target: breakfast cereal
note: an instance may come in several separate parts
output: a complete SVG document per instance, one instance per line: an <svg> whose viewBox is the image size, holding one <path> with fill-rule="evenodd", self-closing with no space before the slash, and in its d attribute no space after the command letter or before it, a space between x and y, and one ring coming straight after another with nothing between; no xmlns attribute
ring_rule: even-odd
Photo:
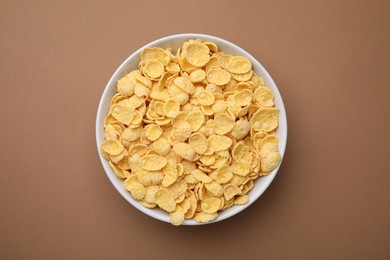
<svg viewBox="0 0 390 260"><path fill-rule="evenodd" d="M263 79L253 71L251 62L245 57L222 53L216 44L195 39L187 41L173 54L171 49L165 49L157 47L143 49L138 69L132 71L117 81L117 92L111 100L109 112L104 122L104 141L99 148L102 156L108 160L110 166L117 177L123 179L125 188L142 206L153 209L157 207L169 213L170 222L174 225L181 225L188 218L201 223L210 222L217 218L220 212L236 205L242 205L251 201L248 192L254 187L257 177L267 175L279 165L281 158L278 148L279 141L275 133L278 126L279 110L275 105L273 93L266 85Z"/></svg>

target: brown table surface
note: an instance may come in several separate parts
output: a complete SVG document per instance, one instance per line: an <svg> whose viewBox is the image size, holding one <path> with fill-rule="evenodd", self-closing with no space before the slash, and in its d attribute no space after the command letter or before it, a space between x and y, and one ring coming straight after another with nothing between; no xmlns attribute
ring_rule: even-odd
<svg viewBox="0 0 390 260"><path fill-rule="evenodd" d="M0 259L390 259L390 171L386 164L390 159L390 36L390 1L121 1L2 1L0 5L0 134L1 138L0 211ZM258 201L241 213L227 220L212 225L175 227L148 217L127 203L112 186L105 174L98 157L95 141L95 119L98 103L104 87L114 71L131 53L148 42L164 36L186 32L198 32L222 37L239 45L255 56L270 72L282 94L287 111L289 132L286 154L281 168L273 183Z"/></svg>

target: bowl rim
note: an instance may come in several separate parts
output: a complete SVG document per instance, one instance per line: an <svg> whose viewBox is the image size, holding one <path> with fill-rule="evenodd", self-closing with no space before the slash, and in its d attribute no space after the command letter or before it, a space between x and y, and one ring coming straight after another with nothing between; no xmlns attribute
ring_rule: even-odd
<svg viewBox="0 0 390 260"><path fill-rule="evenodd" d="M266 182L262 184L261 189L254 194L251 194L249 202L238 207L233 207L225 211L226 213L222 216L219 215L216 219L210 222L200 223L192 219L184 221L182 225L201 225L219 222L238 214L251 205L264 193L272 182L280 168L284 158L287 143L288 129L286 112L283 100L279 90L272 77L260 62L248 52L232 42L226 40L212 35L196 33L184 33L180 34L173 34L160 38L148 43L137 50L127 57L115 71L110 78L104 89L99 101L97 112L95 127L95 133L97 150L101 163L106 174L112 184L115 188L127 202L145 214L151 217L170 224L168 212L165 217L154 209L150 209L143 206L137 201L129 197L129 193L124 189L118 186L116 182L118 178L111 169L106 159L100 154L100 145L99 134L103 127L98 123L103 116L104 104L111 86L119 74L121 74L125 66L135 58L139 57L141 52L144 48L157 46L165 42L184 38L203 39L207 38L207 41L220 42L243 53L243 55L249 59L253 65L263 72L264 75L274 86L273 92L276 99L276 95L281 100L277 107L280 109L279 116L279 126L284 125L286 130L281 133L278 146L281 157L281 160L278 166L268 175L260 178L267 177ZM226 212L232 208L236 208L236 210L228 212Z"/></svg>

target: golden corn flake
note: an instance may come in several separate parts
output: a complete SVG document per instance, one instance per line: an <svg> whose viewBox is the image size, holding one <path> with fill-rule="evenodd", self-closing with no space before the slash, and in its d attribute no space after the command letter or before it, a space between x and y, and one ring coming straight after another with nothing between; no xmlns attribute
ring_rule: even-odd
<svg viewBox="0 0 390 260"><path fill-rule="evenodd" d="M233 56L235 57L231 57L225 65L227 70L232 73L238 74L242 74L246 73L251 70L252 66L251 62L247 59L247 58L239 56Z"/></svg>
<svg viewBox="0 0 390 260"><path fill-rule="evenodd" d="M114 104L111 108L111 114L115 119L124 124L129 125L135 115L135 109L129 106L126 106L118 104Z"/></svg>
<svg viewBox="0 0 390 260"><path fill-rule="evenodd" d="M141 200L145 197L146 193L146 191L145 187L141 184L137 182L131 182L127 185L125 185L125 188L130 192L134 199Z"/></svg>
<svg viewBox="0 0 390 260"><path fill-rule="evenodd" d="M103 127L106 127L111 124L119 122L110 114L108 115L107 115L104 121L104 123Z"/></svg>
<svg viewBox="0 0 390 260"><path fill-rule="evenodd" d="M190 144L182 142L178 142L173 145L173 151L178 155L184 159L190 161L194 161L196 157L196 152L195 148L190 145Z"/></svg>
<svg viewBox="0 0 390 260"><path fill-rule="evenodd" d="M182 93L178 94L174 97L176 101L180 103L180 105L185 105L189 100L189 95L186 93Z"/></svg>
<svg viewBox="0 0 390 260"><path fill-rule="evenodd" d="M211 83L207 84L207 85L205 89L205 91L211 92L211 93L215 94L216 100L218 100L219 98L219 100L223 99L223 91L221 87L222 86L218 86L212 83Z"/></svg>
<svg viewBox="0 0 390 260"><path fill-rule="evenodd" d="M254 92L254 97L257 102L262 106L267 107L272 107L274 104L274 96L272 92L272 91L265 87L258 87Z"/></svg>
<svg viewBox="0 0 390 260"><path fill-rule="evenodd" d="M242 176L247 176L250 172L251 170L248 164L245 163L240 161L234 161L232 164L231 168L233 173Z"/></svg>
<svg viewBox="0 0 390 260"><path fill-rule="evenodd" d="M236 116L237 117L242 117L246 116L251 106L252 105L248 105L244 107L243 107L237 111Z"/></svg>
<svg viewBox="0 0 390 260"><path fill-rule="evenodd" d="M209 166L214 164L216 160L216 157L212 155L203 155L203 156L199 158L199 161L205 166Z"/></svg>
<svg viewBox="0 0 390 260"><path fill-rule="evenodd" d="M184 59L180 60L180 65L183 72L190 73L200 68L195 66L194 66L189 63L186 58L182 58Z"/></svg>
<svg viewBox="0 0 390 260"><path fill-rule="evenodd" d="M179 207L177 207L177 209L173 212L170 213L170 220L173 225L177 226L181 225L184 221L184 211L182 210L178 210Z"/></svg>
<svg viewBox="0 0 390 260"><path fill-rule="evenodd" d="M189 112L187 111L181 111L177 116L173 118L171 124L173 125L171 126L178 127L181 123L185 122L185 120Z"/></svg>
<svg viewBox="0 0 390 260"><path fill-rule="evenodd" d="M260 153L263 146L268 143L272 143L276 145L278 144L278 139L276 135L267 135L261 139L257 144L256 150Z"/></svg>
<svg viewBox="0 0 390 260"><path fill-rule="evenodd" d="M218 58L216 57L211 57L209 61L204 68L204 69L206 73L207 75L207 73L211 68L218 67L219 65Z"/></svg>
<svg viewBox="0 0 390 260"><path fill-rule="evenodd" d="M217 85L223 85L227 84L230 80L231 78L231 74L228 72L222 69L217 67L212 67L207 73L207 80L211 83L213 83Z"/></svg>
<svg viewBox="0 0 390 260"><path fill-rule="evenodd" d="M239 74L231 73L232 77L236 80L238 81L242 81L242 82L250 80L253 75L253 71L251 70L247 71L249 72L243 74Z"/></svg>
<svg viewBox="0 0 390 260"><path fill-rule="evenodd" d="M146 194L144 198L144 201L151 204L155 204L156 203L155 196L156 192L161 188L157 185L154 185L146 187Z"/></svg>
<svg viewBox="0 0 390 260"><path fill-rule="evenodd" d="M223 186L214 181L211 182L206 184L205 183L205 188L214 196L218 196L216 197L222 196L223 192Z"/></svg>
<svg viewBox="0 0 390 260"><path fill-rule="evenodd" d="M239 186L244 185L249 178L249 177L242 176L235 174L234 174L232 179L229 182L229 184L233 184L237 186Z"/></svg>
<svg viewBox="0 0 390 260"><path fill-rule="evenodd" d="M208 47L211 52L217 53L218 51L218 47L215 43L211 42L204 42L204 44Z"/></svg>
<svg viewBox="0 0 390 260"><path fill-rule="evenodd" d="M151 180L153 184L161 184L164 176L161 171L153 171L155 172L151 172L150 177Z"/></svg>
<svg viewBox="0 0 390 260"><path fill-rule="evenodd" d="M234 118L233 118L226 113L221 113L214 116L214 130L216 134L223 135L231 131L235 125L235 121Z"/></svg>
<svg viewBox="0 0 390 260"><path fill-rule="evenodd" d="M125 158L129 153L125 148L120 154L116 155L111 155L109 156L110 160L111 161L116 164L120 163L118 162Z"/></svg>
<svg viewBox="0 0 390 260"><path fill-rule="evenodd" d="M171 121L171 119L169 118L165 118L161 119L160 118L156 119L156 124L161 126L168 125Z"/></svg>
<svg viewBox="0 0 390 260"><path fill-rule="evenodd" d="M150 77L148 78L154 78L152 79L159 78L164 72L164 66L162 62L156 59L152 59L147 61L143 69L144 72L146 76Z"/></svg>
<svg viewBox="0 0 390 260"><path fill-rule="evenodd" d="M126 176L125 176L123 171L113 163L110 161L109 160L109 164L112 169L117 177L121 178L122 179L126 179Z"/></svg>
<svg viewBox="0 0 390 260"><path fill-rule="evenodd" d="M129 127L134 128L139 127L142 121L143 117L142 113L137 110L135 110L135 114L131 122Z"/></svg>
<svg viewBox="0 0 390 260"><path fill-rule="evenodd" d="M247 90L254 91L254 89L253 85L248 82L240 82L236 84L238 85L237 86L236 91Z"/></svg>
<svg viewBox="0 0 390 260"><path fill-rule="evenodd" d="M187 183L185 181L181 180L180 180L171 185L166 189L170 190L168 191L173 194L174 198L177 198L181 196L186 193L187 187Z"/></svg>
<svg viewBox="0 0 390 260"><path fill-rule="evenodd" d="M233 184L229 184L225 186L224 191L224 196L225 200L229 200L236 196L237 195L241 194L241 189L235 185Z"/></svg>
<svg viewBox="0 0 390 260"><path fill-rule="evenodd" d="M247 89L245 89L238 92L233 95L233 99L236 103L237 104L242 107L245 106L249 105L252 101L252 98L253 96L251 91Z"/></svg>
<svg viewBox="0 0 390 260"><path fill-rule="evenodd" d="M117 155L123 152L124 148L125 149L121 142L117 140L107 140L103 142L101 146L102 150L109 154L110 155Z"/></svg>
<svg viewBox="0 0 390 260"><path fill-rule="evenodd" d="M191 172L191 175L195 177L199 182L208 183L212 182L213 181L212 178L211 178L205 173L197 169Z"/></svg>
<svg viewBox="0 0 390 260"><path fill-rule="evenodd" d="M168 164L163 168L163 172L164 178L163 176L162 185L164 187L168 187L174 183L176 182L178 175L177 168L176 170L176 165L172 165Z"/></svg>
<svg viewBox="0 0 390 260"><path fill-rule="evenodd" d="M206 65L209 62L210 58L209 52L211 51L209 49L205 44L201 43L189 43L186 49L186 58L188 62L192 65L196 67L202 67Z"/></svg>
<svg viewBox="0 0 390 260"><path fill-rule="evenodd" d="M156 101L154 102L150 104L149 103L150 109L151 109L161 117L161 116L165 116L163 109L164 107L164 102L160 101Z"/></svg>
<svg viewBox="0 0 390 260"><path fill-rule="evenodd" d="M181 163L183 166L184 175L185 174L190 174L191 172L192 171L196 169L197 167L195 163L193 162L186 161L182 161Z"/></svg>
<svg viewBox="0 0 390 260"><path fill-rule="evenodd" d="M117 89L118 93L122 94L124 96L131 96L134 92L134 87L135 83L134 80L131 79L127 77L124 77L120 79L117 84Z"/></svg>
<svg viewBox="0 0 390 260"><path fill-rule="evenodd" d="M194 194L193 191L188 191L188 200L190 203L190 207L186 213L185 214L185 218L188 219L192 218L194 216L197 206L197 199Z"/></svg>
<svg viewBox="0 0 390 260"><path fill-rule="evenodd" d="M225 101L223 100L216 100L214 104L212 105L212 109L216 114L218 113L222 113L226 111L227 107L227 105Z"/></svg>
<svg viewBox="0 0 390 260"><path fill-rule="evenodd" d="M187 123L188 122L183 122L183 123L176 127L175 126L171 132L170 136L173 141L178 141L183 142L187 140L190 136L192 133L192 128L191 124Z"/></svg>
<svg viewBox="0 0 390 260"><path fill-rule="evenodd" d="M171 74L167 72L164 72L164 73L159 79L157 84L153 84L151 90L150 97L151 99L155 99L165 101L170 97L169 94L165 88L165 86L169 77Z"/></svg>
<svg viewBox="0 0 390 260"><path fill-rule="evenodd" d="M166 66L166 70L171 73L176 73L180 72L180 65L176 63L172 62L170 63Z"/></svg>
<svg viewBox="0 0 390 260"><path fill-rule="evenodd" d="M254 144L255 144L259 141L265 138L268 134L264 131L258 131L260 132L255 132L257 133L251 136L253 136L252 139Z"/></svg>
<svg viewBox="0 0 390 260"><path fill-rule="evenodd" d="M147 97L150 95L150 91L151 92L149 88L144 85L140 84L136 84L136 85L134 89L134 94L139 97Z"/></svg>
<svg viewBox="0 0 390 260"><path fill-rule="evenodd" d="M215 98L213 94L209 92L205 91L201 91L199 94L198 98L199 104L201 104L203 106L210 106L215 103Z"/></svg>
<svg viewBox="0 0 390 260"><path fill-rule="evenodd" d="M181 163L177 163L176 167L177 165L177 168L178 176L182 176L184 172L184 167Z"/></svg>
<svg viewBox="0 0 390 260"><path fill-rule="evenodd" d="M260 108L257 112L252 115L251 122L252 126L255 131L260 131L264 130L265 132L269 132L277 128L278 124L279 114L279 109L277 108Z"/></svg>
<svg viewBox="0 0 390 260"><path fill-rule="evenodd" d="M138 82L140 84L135 84L138 85L142 85L150 89L152 86L152 81L148 78L145 76L147 75L143 76L141 74L137 74L135 77L135 78Z"/></svg>
<svg viewBox="0 0 390 260"><path fill-rule="evenodd" d="M164 114L168 117L172 118L176 117L179 114L180 110L180 103L173 99L169 99L164 105L163 108Z"/></svg>
<svg viewBox="0 0 390 260"><path fill-rule="evenodd" d="M261 149L260 151L261 169L262 171L266 173L270 172L277 167L281 159L280 154L278 151L277 144L276 144L272 142L267 142L269 143L264 144Z"/></svg>
<svg viewBox="0 0 390 260"><path fill-rule="evenodd" d="M144 104L145 101L141 98L135 95L129 98L130 99L125 100L126 102L125 104L128 106L133 108L136 109L140 107Z"/></svg>
<svg viewBox="0 0 390 260"><path fill-rule="evenodd" d="M110 124L106 126L104 130L104 136L106 140L114 140L118 139L119 133L114 127L114 126Z"/></svg>
<svg viewBox="0 0 390 260"><path fill-rule="evenodd" d="M152 143L151 149L152 149L157 153L162 156L167 156L169 153L171 149L171 145L169 141L165 138L160 138L158 139Z"/></svg>
<svg viewBox="0 0 390 260"><path fill-rule="evenodd" d="M127 189L128 191L129 186L135 183L139 183L138 178L136 174L134 174L126 178L125 182L124 180L124 185L125 189Z"/></svg>
<svg viewBox="0 0 390 260"><path fill-rule="evenodd" d="M200 111L192 111L194 112L189 112L184 120L192 126L192 129L194 132L199 130L199 129L203 124L205 120L205 115Z"/></svg>
<svg viewBox="0 0 390 260"><path fill-rule="evenodd" d="M200 70L193 71L190 75L190 80L194 83L200 82L204 80L206 76L206 75L205 71L200 69Z"/></svg>
<svg viewBox="0 0 390 260"><path fill-rule="evenodd" d="M186 213L189 210L191 206L190 202L188 198L185 197L187 197L186 194L181 195L185 198L180 202L179 201L180 205L178 206L180 206L182 211L184 212L182 213Z"/></svg>
<svg viewBox="0 0 390 260"><path fill-rule="evenodd" d="M191 103L187 103L181 106L182 111L190 111L194 108L193 107Z"/></svg>
<svg viewBox="0 0 390 260"><path fill-rule="evenodd" d="M222 54L224 55L220 55L218 58L218 62L221 67L225 69L227 68L227 65L229 61L233 56L228 54Z"/></svg>
<svg viewBox="0 0 390 260"><path fill-rule="evenodd" d="M246 119L240 118L235 124L230 134L235 138L238 140L242 139L246 136L247 136L250 131L251 126L249 122Z"/></svg>
<svg viewBox="0 0 390 260"><path fill-rule="evenodd" d="M214 172L213 173L211 177L217 182L217 183L222 184L229 182L233 177L233 173L231 167L229 166L223 166L219 168Z"/></svg>
<svg viewBox="0 0 390 260"><path fill-rule="evenodd" d="M267 87L263 79L254 73L251 62L245 57L229 55L219 51L217 44L196 39L187 41L173 54L170 49L155 47L142 49L139 67L118 80L116 88L117 92L111 100L109 112L104 121L104 139L99 150L102 155L108 162L114 174L124 180L124 188L143 206L151 209L157 207L169 213L170 222L174 225L181 225L188 218L202 223L213 221L219 213L235 205L242 205L249 202L248 192L253 188L255 179L267 175L279 165L281 158L278 148L279 141L275 133L278 123L279 111L274 102L274 94Z"/></svg>
<svg viewBox="0 0 390 260"><path fill-rule="evenodd" d="M139 203L143 206L147 208L154 208L158 205L156 204L148 203L144 201L139 201Z"/></svg>
<svg viewBox="0 0 390 260"><path fill-rule="evenodd" d="M159 125L151 124L149 125L147 125L144 129L145 133L145 137L151 141L154 141L158 139L161 135L163 131Z"/></svg>
<svg viewBox="0 0 390 260"><path fill-rule="evenodd" d="M209 144L213 149L215 152L220 151L228 149L232 144L234 142L229 137L221 135L211 135L207 140Z"/></svg>
<svg viewBox="0 0 390 260"><path fill-rule="evenodd" d="M177 77L176 79L175 77L174 84L177 86L183 91L188 94L194 94L195 92L195 87L191 81L188 78L184 77Z"/></svg>
<svg viewBox="0 0 390 260"><path fill-rule="evenodd" d="M187 175L185 175L183 179L187 184L196 184L200 182L193 176L194 175L189 174Z"/></svg>
<svg viewBox="0 0 390 260"><path fill-rule="evenodd" d="M195 133L191 135L189 139L189 144L193 147L194 147L196 152L199 154L205 154L208 149L208 144L207 140L202 134L198 133Z"/></svg>
<svg viewBox="0 0 390 260"><path fill-rule="evenodd" d="M165 65L167 65L170 61L169 53L163 49L161 48L155 47L153 48L144 48L141 53L141 60L144 61L155 59L160 60Z"/></svg>
<svg viewBox="0 0 390 260"><path fill-rule="evenodd" d="M173 195L171 192L164 188L160 188L155 194L155 200L158 206L162 209L168 212L170 212L174 211L176 207L176 203L174 199Z"/></svg>
<svg viewBox="0 0 390 260"><path fill-rule="evenodd" d="M213 111L211 106L203 106L202 104L201 109L201 110L204 114L204 115L208 116L212 116L214 113L214 111Z"/></svg>
<svg viewBox="0 0 390 260"><path fill-rule="evenodd" d="M127 170L130 170L131 167L129 161L129 155L126 155L123 159L118 162L117 165L119 169L122 169L122 173L126 176L127 176L126 173L127 175Z"/></svg>
<svg viewBox="0 0 390 260"><path fill-rule="evenodd" d="M176 197L175 201L177 204L181 204L185 198L185 194L180 195L177 199ZM181 210L182 212L183 208L181 208L181 205L177 205L176 211L177 210Z"/></svg>
<svg viewBox="0 0 390 260"><path fill-rule="evenodd" d="M221 202L221 201L219 198L215 197L208 197L210 198L206 198L203 202L202 200L201 206L202 210L207 213L216 213L219 209Z"/></svg>
<svg viewBox="0 0 390 260"><path fill-rule="evenodd" d="M194 217L194 220L201 223L206 223L212 221L218 217L218 213L212 213L212 214L204 212L198 212L200 213L196 213Z"/></svg>
<svg viewBox="0 0 390 260"><path fill-rule="evenodd" d="M149 150L148 146L147 145L140 142L134 142L129 148L129 154L132 156L136 155L141 156L145 155Z"/></svg>
<svg viewBox="0 0 390 260"><path fill-rule="evenodd" d="M236 197L233 203L235 205L243 205L249 202L249 196L247 195L243 195Z"/></svg>
<svg viewBox="0 0 390 260"><path fill-rule="evenodd" d="M167 163L166 157L165 159L164 157L157 155L146 155L141 158L141 162L142 168L143 168L150 171L156 171L162 169Z"/></svg>
<svg viewBox="0 0 390 260"><path fill-rule="evenodd" d="M239 143L235 144L232 150L232 156L234 160L239 161L241 160L248 151L250 149L242 142L237 142Z"/></svg>
<svg viewBox="0 0 390 260"><path fill-rule="evenodd" d="M152 185L153 184L151 178L151 176L152 172L150 172L144 169L140 169L142 170L137 171L137 176L138 180L143 186L147 187Z"/></svg>

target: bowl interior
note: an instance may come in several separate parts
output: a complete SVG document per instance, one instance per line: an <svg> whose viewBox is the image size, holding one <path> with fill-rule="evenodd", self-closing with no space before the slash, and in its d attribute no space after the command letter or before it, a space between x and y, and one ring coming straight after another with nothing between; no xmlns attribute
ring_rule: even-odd
<svg viewBox="0 0 390 260"><path fill-rule="evenodd" d="M103 127L104 119L108 112L110 101L116 91L116 82L127 73L138 68L141 50L146 47L154 47L171 48L174 54L183 42L192 39L200 39L203 41L211 41L217 44L220 50L228 54L245 56L253 63L253 71L260 76L263 77L267 87L271 89L275 96L275 104L280 109L279 120L279 125L276 133L279 139L279 151L283 160L287 138L287 124L285 108L279 91L271 77L262 65L253 57L248 53L239 47L225 40L213 36L201 34L179 34L165 37L150 43L142 47L125 60L115 72L109 81L104 91L99 104L96 122L96 138L98 149L100 145L104 140L104 136ZM169 222L169 214L159 209L149 209L144 207L131 197L130 193L124 189L123 181L116 176L111 169L108 163L99 152L99 156L106 173L113 185L124 198L135 207L146 214L162 221ZM248 193L250 200L246 205L234 206L220 213L217 219L209 223L220 221L230 217L240 212L254 202L267 188L275 176L281 164L268 175L263 177L259 177L255 182L254 188ZM203 224L192 220L185 220L184 225L198 225Z"/></svg>

